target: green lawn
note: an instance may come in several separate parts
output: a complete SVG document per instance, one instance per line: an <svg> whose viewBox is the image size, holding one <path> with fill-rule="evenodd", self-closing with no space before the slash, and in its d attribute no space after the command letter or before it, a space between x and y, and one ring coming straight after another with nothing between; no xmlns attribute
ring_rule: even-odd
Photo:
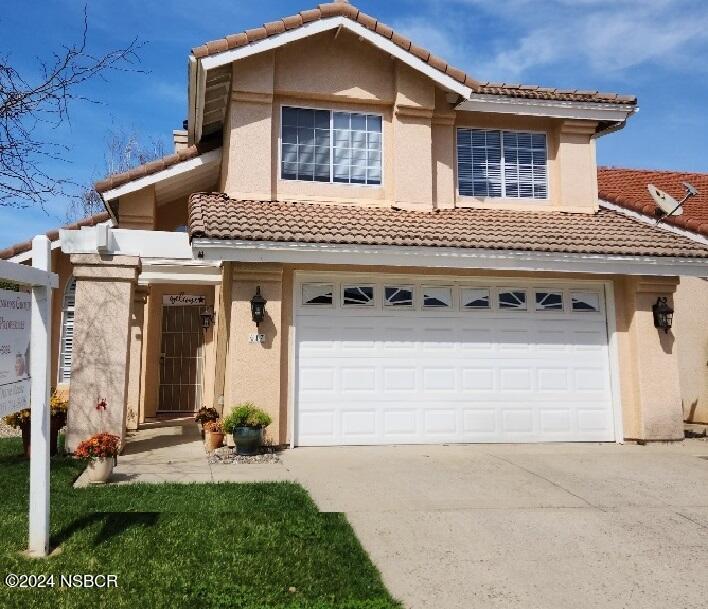
<svg viewBox="0 0 708 609"><path fill-rule="evenodd" d="M207 609L217 608L242 609L270 608L286 609L392 609L400 606L390 598L376 570L361 547L343 515L319 512L303 488L292 483L106 486L102 488L72 489L72 483L82 470L81 463L59 458L52 460L52 544L62 551L48 560L28 560L18 554L27 544L28 462L20 457L21 443L15 438L0 440L0 606L4 609L58 608ZM22 590L8 588L2 582L8 573L65 575L80 574L117 574L119 587L105 590L66 588Z"/></svg>

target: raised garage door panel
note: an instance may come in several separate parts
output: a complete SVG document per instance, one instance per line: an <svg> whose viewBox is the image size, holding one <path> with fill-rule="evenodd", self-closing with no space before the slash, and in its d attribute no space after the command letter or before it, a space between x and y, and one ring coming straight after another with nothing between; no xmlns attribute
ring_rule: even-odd
<svg viewBox="0 0 708 609"><path fill-rule="evenodd" d="M297 401L296 444L301 445L338 445L479 442L597 441L614 439L607 336L604 314L554 314L546 312L450 311L440 315L430 311L341 309L334 307L309 311L300 306L297 316Z"/></svg>

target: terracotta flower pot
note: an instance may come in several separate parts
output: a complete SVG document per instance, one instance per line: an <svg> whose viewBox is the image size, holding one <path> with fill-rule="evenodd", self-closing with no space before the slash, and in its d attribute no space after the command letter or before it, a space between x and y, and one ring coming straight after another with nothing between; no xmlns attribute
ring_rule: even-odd
<svg viewBox="0 0 708 609"><path fill-rule="evenodd" d="M58 435L61 428L65 426L66 420L65 414L50 417L50 454L53 456L57 455L58 451ZM31 421L21 426L23 446L23 453L26 458L29 458L31 453Z"/></svg>
<svg viewBox="0 0 708 609"><path fill-rule="evenodd" d="M90 484L105 484L110 478L113 471L114 461L114 457L99 457L90 460L87 467L87 473Z"/></svg>
<svg viewBox="0 0 708 609"><path fill-rule="evenodd" d="M211 452L223 445L225 434L222 432L206 432L205 444L207 451Z"/></svg>

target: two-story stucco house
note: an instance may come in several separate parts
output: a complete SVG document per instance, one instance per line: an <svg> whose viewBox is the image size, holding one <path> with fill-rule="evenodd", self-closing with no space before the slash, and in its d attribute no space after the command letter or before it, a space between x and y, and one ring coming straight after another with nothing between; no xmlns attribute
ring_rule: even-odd
<svg viewBox="0 0 708 609"><path fill-rule="evenodd" d="M194 48L189 58L188 117L186 128L175 132L176 154L97 183L109 214L60 233L56 252L63 273L62 292L56 299L57 380L70 386L69 447L101 425L94 407L98 397L108 398L107 422L117 434L150 418L190 413L203 404L223 410L250 399L273 414L270 439L280 445L305 445L643 440L683 438L677 349L672 331L655 327L652 306L666 296L670 305L680 277L707 275L708 248L702 243L599 205L595 140L622 127L637 109L634 96L478 81L341 0ZM250 302L258 291L266 301L264 319L256 328Z"/></svg>

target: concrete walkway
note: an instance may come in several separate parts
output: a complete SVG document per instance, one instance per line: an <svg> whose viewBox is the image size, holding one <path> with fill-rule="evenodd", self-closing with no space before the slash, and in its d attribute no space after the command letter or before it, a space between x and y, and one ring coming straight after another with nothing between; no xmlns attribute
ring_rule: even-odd
<svg viewBox="0 0 708 609"><path fill-rule="evenodd" d="M142 430L132 435L115 471L117 483L296 480L305 486L322 511L344 511L394 597L401 599L409 609L670 609L704 609L708 604L708 440L689 440L680 444L647 446L603 444L495 445L302 448L283 452L280 465L209 465L195 424Z"/></svg>

